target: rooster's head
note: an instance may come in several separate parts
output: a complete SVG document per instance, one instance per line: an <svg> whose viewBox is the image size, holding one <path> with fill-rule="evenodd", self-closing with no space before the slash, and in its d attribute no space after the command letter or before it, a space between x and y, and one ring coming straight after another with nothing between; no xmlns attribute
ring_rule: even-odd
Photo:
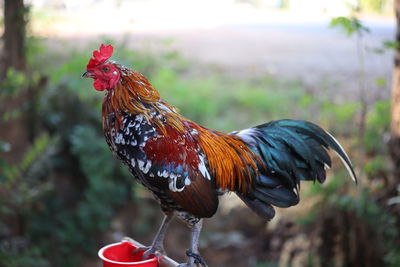
<svg viewBox="0 0 400 267"><path fill-rule="evenodd" d="M108 90L112 89L118 83L121 74L119 69L116 64L108 60L112 56L113 50L113 46L101 44L100 49L93 52L93 57L89 61L86 68L87 71L81 76L86 77L94 79L94 88L99 91Z"/></svg>

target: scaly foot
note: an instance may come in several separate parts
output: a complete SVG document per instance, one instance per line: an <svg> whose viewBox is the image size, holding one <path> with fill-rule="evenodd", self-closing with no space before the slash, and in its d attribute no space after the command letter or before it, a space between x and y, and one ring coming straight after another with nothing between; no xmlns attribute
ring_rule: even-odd
<svg viewBox="0 0 400 267"><path fill-rule="evenodd" d="M195 253L192 251L187 249L186 254L189 258L187 263L179 264L178 267L192 267L197 266L208 267L208 266L202 258L199 253Z"/></svg>

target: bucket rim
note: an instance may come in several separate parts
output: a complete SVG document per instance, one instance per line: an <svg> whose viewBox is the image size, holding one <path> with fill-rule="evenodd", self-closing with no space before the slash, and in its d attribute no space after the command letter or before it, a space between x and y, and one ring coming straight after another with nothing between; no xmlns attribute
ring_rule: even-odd
<svg viewBox="0 0 400 267"><path fill-rule="evenodd" d="M104 256L104 252L107 248L123 244L124 243L128 243L135 247L133 244L128 241L120 241L122 242L118 242L107 245L103 247L98 251L98 255L101 260L111 263L125 265L129 265L127 264L133 265L137 265L146 263L153 262L158 260L157 257L141 261L131 262L122 262L111 260L107 258Z"/></svg>

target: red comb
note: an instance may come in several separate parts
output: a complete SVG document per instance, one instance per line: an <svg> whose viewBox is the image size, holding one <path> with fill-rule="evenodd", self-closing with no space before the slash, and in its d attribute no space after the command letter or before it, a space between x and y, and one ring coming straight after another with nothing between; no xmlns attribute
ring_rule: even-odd
<svg viewBox="0 0 400 267"><path fill-rule="evenodd" d="M109 59L112 55L113 51L113 47L112 45L108 45L106 46L103 44L102 43L99 49L100 50L97 50L93 51L93 58L90 59L88 64L87 65L87 69L88 71L93 68Z"/></svg>

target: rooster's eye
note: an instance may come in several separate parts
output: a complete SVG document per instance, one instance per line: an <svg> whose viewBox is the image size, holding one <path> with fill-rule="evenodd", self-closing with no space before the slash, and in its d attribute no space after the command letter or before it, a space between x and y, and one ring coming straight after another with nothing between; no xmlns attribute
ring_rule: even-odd
<svg viewBox="0 0 400 267"><path fill-rule="evenodd" d="M106 72L110 70L109 67L103 67L103 69L102 70Z"/></svg>

